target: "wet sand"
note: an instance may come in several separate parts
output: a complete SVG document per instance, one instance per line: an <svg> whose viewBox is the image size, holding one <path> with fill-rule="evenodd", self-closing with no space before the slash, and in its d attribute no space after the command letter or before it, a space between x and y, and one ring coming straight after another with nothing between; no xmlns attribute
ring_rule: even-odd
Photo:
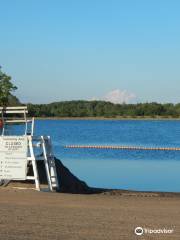
<svg viewBox="0 0 180 240"><path fill-rule="evenodd" d="M15 189L7 187L0 189L0 239L4 240L21 239L23 240L30 239L76 240L113 240L154 239L166 239L171 240L175 239L180 240L180 194L168 194L148 193L121 191L113 191L102 194L92 194L88 195L39 192L32 190ZM134 229L138 226L154 229L172 229L175 231L171 234L145 234L141 236L135 236Z"/></svg>

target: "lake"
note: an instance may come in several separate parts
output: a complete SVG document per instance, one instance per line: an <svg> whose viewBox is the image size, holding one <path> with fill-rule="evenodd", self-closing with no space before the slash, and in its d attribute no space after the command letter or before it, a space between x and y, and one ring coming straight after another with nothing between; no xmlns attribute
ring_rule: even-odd
<svg viewBox="0 0 180 240"><path fill-rule="evenodd" d="M172 120L85 120L37 120L35 123L35 131L36 135L50 135L52 139L55 155L78 177L86 182L89 186L108 188L129 189L134 190L180 192L180 151L166 151L124 150L100 149L68 149L63 146L68 145L117 145L155 147L180 147L180 121Z"/></svg>

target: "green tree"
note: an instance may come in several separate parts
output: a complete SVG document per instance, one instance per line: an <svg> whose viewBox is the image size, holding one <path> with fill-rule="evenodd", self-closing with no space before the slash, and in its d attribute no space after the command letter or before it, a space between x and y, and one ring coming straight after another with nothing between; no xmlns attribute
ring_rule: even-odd
<svg viewBox="0 0 180 240"><path fill-rule="evenodd" d="M5 106L7 106L9 104L9 100L12 92L16 90L17 89L16 85L15 87L11 81L11 77L7 75L1 71L1 66L0 68L0 105Z"/></svg>

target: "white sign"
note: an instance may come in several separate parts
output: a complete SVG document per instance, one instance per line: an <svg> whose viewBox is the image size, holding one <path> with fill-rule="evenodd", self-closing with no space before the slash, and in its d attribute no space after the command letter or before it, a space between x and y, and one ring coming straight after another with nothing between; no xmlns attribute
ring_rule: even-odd
<svg viewBox="0 0 180 240"><path fill-rule="evenodd" d="M26 180L27 170L27 137L23 136L1 136L0 139L0 179L19 180Z"/></svg>

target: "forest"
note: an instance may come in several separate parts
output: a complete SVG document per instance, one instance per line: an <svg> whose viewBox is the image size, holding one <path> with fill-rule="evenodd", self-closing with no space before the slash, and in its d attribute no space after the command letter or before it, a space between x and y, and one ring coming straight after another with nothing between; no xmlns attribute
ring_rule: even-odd
<svg viewBox="0 0 180 240"><path fill-rule="evenodd" d="M115 118L124 118L129 117L134 118L139 117L144 118L148 117L153 118L159 117L170 118L168 117L176 118L180 118L180 103L176 104L169 103L163 104L158 103L154 102L150 103L125 104L114 104L110 102L102 101L89 101L78 100L74 101L66 101L56 102L48 104L28 104L29 113L31 116L42 117L92 117Z"/></svg>

